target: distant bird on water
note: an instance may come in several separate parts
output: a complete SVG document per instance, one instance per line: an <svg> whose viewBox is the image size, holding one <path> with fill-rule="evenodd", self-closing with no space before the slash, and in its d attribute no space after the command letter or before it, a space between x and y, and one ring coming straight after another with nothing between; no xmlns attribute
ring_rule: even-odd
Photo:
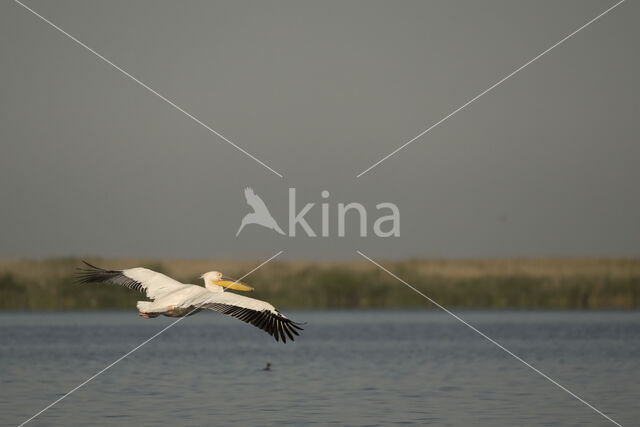
<svg viewBox="0 0 640 427"><path fill-rule="evenodd" d="M248 187L244 191L246 202L254 211L244 216L241 222L241 224L236 234L237 237L244 227L249 224L256 224L274 230L283 236L285 233L279 226L269 211L266 205L260 197L256 194L252 188Z"/></svg>
<svg viewBox="0 0 640 427"><path fill-rule="evenodd" d="M262 369L265 371L270 371L271 363L269 362L267 362L266 367Z"/></svg>
<svg viewBox="0 0 640 427"><path fill-rule="evenodd" d="M152 301L138 301L137 306L140 316L146 318L154 318L160 315L171 317L184 317L208 309L232 316L257 327L273 336L277 342L280 338L285 343L287 336L292 342L299 334L296 330L302 330L299 323L294 322L280 313L270 303L224 291L228 289L243 291L249 291L254 289L244 283L224 276L218 271L207 272L200 277L204 280L204 287L191 284L183 284L163 274L142 267L120 270L105 270L83 261L87 268L79 268L77 276L80 283L112 283L145 293Z"/></svg>

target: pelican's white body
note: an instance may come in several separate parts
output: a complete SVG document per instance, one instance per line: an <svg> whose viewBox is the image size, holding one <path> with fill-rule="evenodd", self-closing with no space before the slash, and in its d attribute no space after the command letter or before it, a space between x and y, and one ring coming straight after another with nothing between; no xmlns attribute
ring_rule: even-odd
<svg viewBox="0 0 640 427"><path fill-rule="evenodd" d="M136 304L142 318L154 318L161 315L172 317L182 317L192 315L205 309L231 316L250 324L270 334L278 341L286 342L287 336L292 342L302 327L277 311L272 305L267 302L224 291L230 289L243 291L254 290L251 286L236 280L225 277L220 273L214 271L206 273L202 276L205 286L181 283L163 274L144 268L134 268L122 270L108 270L97 267L83 261L88 268L79 269L78 278L79 282L84 284L95 283L112 283L145 293L151 301L140 301Z"/></svg>
<svg viewBox="0 0 640 427"><path fill-rule="evenodd" d="M134 268L121 271L126 276L143 284L146 295L154 301L138 301L137 307L141 313L163 313L178 308L198 307L208 304L215 303L239 306L258 311L267 310L276 312L274 307L266 302L232 293L225 292L223 287L217 285L212 282L221 279L221 274L217 272L209 272L202 276L206 287L190 284L183 284L163 274L144 268Z"/></svg>

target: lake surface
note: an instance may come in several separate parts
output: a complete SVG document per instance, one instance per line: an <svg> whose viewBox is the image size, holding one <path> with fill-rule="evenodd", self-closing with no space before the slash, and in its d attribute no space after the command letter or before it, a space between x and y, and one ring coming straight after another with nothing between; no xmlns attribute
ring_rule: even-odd
<svg viewBox="0 0 640 427"><path fill-rule="evenodd" d="M474 425L614 425L445 313L432 310L405 310L397 311L288 311L289 318L309 322L296 342L283 345L257 329L216 313L200 313L179 323L28 424L36 426L105 425L278 425L286 424L385 425L401 424ZM463 311L457 314L625 426L637 425L640 418L640 311ZM109 312L85 312L37 313L0 312L0 425L19 424L176 319L141 319L135 311ZM262 371L267 362L272 362L272 371Z"/></svg>

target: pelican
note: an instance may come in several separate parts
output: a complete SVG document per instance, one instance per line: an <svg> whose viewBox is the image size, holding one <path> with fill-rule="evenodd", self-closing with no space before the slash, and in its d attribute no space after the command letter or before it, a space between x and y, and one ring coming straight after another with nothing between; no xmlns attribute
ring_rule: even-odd
<svg viewBox="0 0 640 427"><path fill-rule="evenodd" d="M236 234L236 237L247 224L257 224L276 231L283 236L285 233L279 226L269 211L263 200L256 194L252 188L246 187L244 192L247 203L254 211L244 216L241 222L241 224Z"/></svg>
<svg viewBox="0 0 640 427"><path fill-rule="evenodd" d="M204 280L204 287L191 284L183 284L163 274L141 267L119 270L106 270L83 261L86 267L78 269L78 281L83 284L96 283L110 283L123 286L146 294L151 301L138 301L137 306L140 316L146 318L154 318L160 315L171 317L182 317L194 314L204 309L208 309L232 316L257 327L273 336L277 342L280 338L285 344L287 336L292 342L298 330L302 330L299 323L294 322L278 312L270 303L224 291L228 289L243 291L249 291L254 289L242 282L228 278L216 271L207 272L200 277Z"/></svg>

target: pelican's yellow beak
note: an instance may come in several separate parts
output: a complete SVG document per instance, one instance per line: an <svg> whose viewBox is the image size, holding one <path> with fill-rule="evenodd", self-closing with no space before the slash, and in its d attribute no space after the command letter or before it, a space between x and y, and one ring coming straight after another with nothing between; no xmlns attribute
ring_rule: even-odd
<svg viewBox="0 0 640 427"><path fill-rule="evenodd" d="M222 277L220 281L214 281L213 283L219 286L229 289L241 291L250 291L254 290L254 288L242 282L226 277Z"/></svg>

